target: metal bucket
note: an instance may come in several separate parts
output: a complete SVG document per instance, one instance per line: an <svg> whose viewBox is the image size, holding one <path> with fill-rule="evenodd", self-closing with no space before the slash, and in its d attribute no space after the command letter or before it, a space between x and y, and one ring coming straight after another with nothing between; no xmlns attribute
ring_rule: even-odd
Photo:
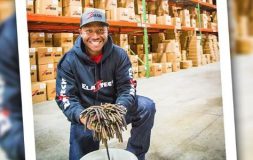
<svg viewBox="0 0 253 160"><path fill-rule="evenodd" d="M138 160L136 156L130 152L122 149L110 148L109 147L110 159L113 160ZM108 160L106 149L102 149L100 150L94 151L86 155L79 160Z"/></svg>

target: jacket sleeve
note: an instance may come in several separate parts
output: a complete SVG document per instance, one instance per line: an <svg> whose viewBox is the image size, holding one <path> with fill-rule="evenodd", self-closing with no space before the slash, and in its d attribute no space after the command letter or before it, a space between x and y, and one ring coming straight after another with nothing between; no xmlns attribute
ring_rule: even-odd
<svg viewBox="0 0 253 160"><path fill-rule="evenodd" d="M63 112L68 119L69 121L73 122L80 123L79 118L80 118L80 114L84 109L80 103L78 96L78 90L74 76L72 71L70 67L71 66L66 59L66 57L64 57L58 65L57 70L56 89L56 101L59 107Z"/></svg>
<svg viewBox="0 0 253 160"><path fill-rule="evenodd" d="M121 56L120 61L119 59L118 64L116 70L116 85L117 95L116 104L119 104L124 106L128 109L129 109L134 105L135 101L136 92L133 80L133 73L131 63L126 53L123 53ZM121 51L124 52L126 51Z"/></svg>

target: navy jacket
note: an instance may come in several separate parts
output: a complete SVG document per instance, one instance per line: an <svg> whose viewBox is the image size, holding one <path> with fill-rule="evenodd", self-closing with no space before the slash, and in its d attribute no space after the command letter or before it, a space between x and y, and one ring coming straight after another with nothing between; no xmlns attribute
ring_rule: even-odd
<svg viewBox="0 0 253 160"><path fill-rule="evenodd" d="M108 35L108 40L103 49L103 56L101 62L97 64L91 60L89 56L85 52L85 47L81 37L79 36L72 49L65 54L59 63L57 67L56 92L56 102L68 119L72 122L80 123L79 121L80 113L86 108L93 105L99 105L102 103L113 103L122 105L129 109L134 106L136 92L133 81L133 75L130 61L125 51L121 48L113 44L111 37Z"/></svg>

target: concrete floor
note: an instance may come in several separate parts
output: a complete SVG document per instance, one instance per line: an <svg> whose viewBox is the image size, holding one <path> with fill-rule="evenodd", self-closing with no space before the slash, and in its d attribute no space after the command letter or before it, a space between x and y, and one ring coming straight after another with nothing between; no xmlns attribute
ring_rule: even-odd
<svg viewBox="0 0 253 160"><path fill-rule="evenodd" d="M152 133L151 146L146 158L149 160L222 160L226 159L225 152L225 146L223 120L222 100L221 96L220 63L215 63L204 66L180 71L180 72L165 74L161 76L138 80L138 86L137 93L152 98L156 103L157 110L155 124ZM35 133L36 139L36 149L37 159L51 160L64 159L68 159L69 135L69 128L70 124L59 109L54 101L38 104L34 106ZM109 147L125 148L130 130L130 125L128 131L124 133L124 144L118 144L115 139L109 142Z"/></svg>

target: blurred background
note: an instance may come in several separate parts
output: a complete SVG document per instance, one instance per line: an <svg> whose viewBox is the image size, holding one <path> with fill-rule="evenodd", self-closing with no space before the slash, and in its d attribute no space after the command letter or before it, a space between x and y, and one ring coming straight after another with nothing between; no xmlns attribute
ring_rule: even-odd
<svg viewBox="0 0 253 160"><path fill-rule="evenodd" d="M237 151L239 160L248 160L252 159L253 155L252 148L253 150L253 109L251 105L253 104L253 85L251 84L253 81L253 76L252 72L253 68L253 20L253 0L229 0L228 3L229 17L230 29L231 55L232 71L233 81L235 112L235 121L237 141Z"/></svg>
<svg viewBox="0 0 253 160"><path fill-rule="evenodd" d="M0 160L10 159L21 160L25 159L24 148L23 128L22 117L21 92L20 87L19 61L18 58L17 31L16 24L16 19L14 11L15 9L15 0L0 0L0 147Z"/></svg>

